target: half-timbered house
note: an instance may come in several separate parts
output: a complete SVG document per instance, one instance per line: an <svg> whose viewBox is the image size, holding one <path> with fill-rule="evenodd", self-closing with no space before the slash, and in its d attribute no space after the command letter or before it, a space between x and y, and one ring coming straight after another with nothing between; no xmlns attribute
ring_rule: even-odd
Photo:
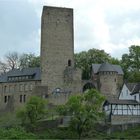
<svg viewBox="0 0 140 140"><path fill-rule="evenodd" d="M140 121L140 84L138 83L126 83L128 84L124 84L118 98L110 99L108 98L105 102L103 106L104 111L106 112L107 120L109 122L111 122L111 124L118 124L135 123L139 123Z"/></svg>

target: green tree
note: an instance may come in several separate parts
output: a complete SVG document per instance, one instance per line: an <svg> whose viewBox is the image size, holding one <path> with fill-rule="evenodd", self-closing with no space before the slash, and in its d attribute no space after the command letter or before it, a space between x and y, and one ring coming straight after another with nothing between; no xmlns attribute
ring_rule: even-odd
<svg viewBox="0 0 140 140"><path fill-rule="evenodd" d="M124 78L128 80L130 82L140 82L140 75L139 77L140 73L140 46L134 45L133 45L129 47L129 53L127 54L123 54L122 56L121 65L123 69L125 76L124 74Z"/></svg>
<svg viewBox="0 0 140 140"><path fill-rule="evenodd" d="M102 116L103 118L103 113L101 109L102 104L104 100L104 97L97 91L98 90L92 89L81 95L79 95L71 96L66 104L67 105L60 106L60 110L61 114L67 115L71 116L70 127L71 128L77 132L79 136L79 140L80 139L83 133L86 132L90 131L90 127L91 129L96 121L97 122Z"/></svg>
<svg viewBox="0 0 140 140"><path fill-rule="evenodd" d="M25 128L19 127L15 127L13 128L7 128L9 129L4 128L0 128L0 139L37 139L37 136L35 134L31 133L28 132L28 133L23 129Z"/></svg>
<svg viewBox="0 0 140 140"><path fill-rule="evenodd" d="M129 49L129 55L131 66L131 68L137 71L140 71L140 46L134 45L132 45Z"/></svg>
<svg viewBox="0 0 140 140"><path fill-rule="evenodd" d="M140 82L140 72L138 71L134 71L132 72L128 72L128 76L129 75L127 79L129 82L136 82L136 83Z"/></svg>
<svg viewBox="0 0 140 140"><path fill-rule="evenodd" d="M35 54L22 54L20 57L20 68L24 68L33 67L40 67L40 57L38 56L33 55Z"/></svg>
<svg viewBox="0 0 140 140"><path fill-rule="evenodd" d="M109 61L110 64L119 65L121 64L121 61L119 59L112 57L111 57Z"/></svg>
<svg viewBox="0 0 140 140"><path fill-rule="evenodd" d="M85 51L78 53L75 54L75 63L76 67L79 67L82 71L82 79L89 79L91 75L90 73L91 71L91 67L93 63L97 63L97 64L105 62L110 62L112 63L113 61L113 64L118 64L119 62L119 60L114 58L113 58L103 50L93 49L88 50L87 52Z"/></svg>
<svg viewBox="0 0 140 140"><path fill-rule="evenodd" d="M90 76L90 72L89 74L90 70L90 66L91 67L89 63L88 56L87 52L83 51L83 52L75 54L75 63L76 67L80 68L82 71L82 79L88 79Z"/></svg>
<svg viewBox="0 0 140 140"><path fill-rule="evenodd" d="M41 99L41 98L36 96L32 96L26 104L24 109L18 111L17 113L17 117L21 119L22 125L26 127L27 129L27 127L31 130L33 131L37 124L37 121L43 118L46 113L46 104L45 100Z"/></svg>
<svg viewBox="0 0 140 140"><path fill-rule="evenodd" d="M128 54L123 54L122 56L121 65L124 72L124 78L127 78L128 77L128 73L131 69L130 65L131 67L130 63L130 59Z"/></svg>

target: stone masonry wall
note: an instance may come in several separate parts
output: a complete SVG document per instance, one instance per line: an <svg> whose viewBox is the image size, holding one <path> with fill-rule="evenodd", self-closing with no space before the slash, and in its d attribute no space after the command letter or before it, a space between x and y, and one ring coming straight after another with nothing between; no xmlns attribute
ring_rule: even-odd
<svg viewBox="0 0 140 140"><path fill-rule="evenodd" d="M27 102L31 95L34 95L34 93L32 92L35 86L40 85L40 81L26 81L24 82L17 82L1 83L0 86L0 110L4 110L6 111L10 110L14 110L21 106L22 106Z"/></svg>
<svg viewBox="0 0 140 140"><path fill-rule="evenodd" d="M112 115L111 117L111 121L112 125L117 125L121 124L119 125L125 124L138 123L140 122L140 117L138 116L133 116L135 115L132 116L128 115L130 116L125 115L127 116L117 115Z"/></svg>
<svg viewBox="0 0 140 140"><path fill-rule="evenodd" d="M43 10L42 18L41 33L41 63L42 73L41 77L42 81L42 85L48 86L48 92L51 93L56 88L62 88L64 83L64 77L63 73L68 63L69 59L71 61L71 65L74 66L74 51L73 32L73 10L71 9L66 8L48 7L44 7Z"/></svg>
<svg viewBox="0 0 140 140"><path fill-rule="evenodd" d="M73 9L67 8L51 7L45 6L43 9L42 19L41 32L41 80L42 78L41 85L43 86L47 86L48 88L48 94L52 94L55 89L59 88L66 91L77 92L81 92L82 87L81 86L81 72L79 69L75 69L74 64L74 54L73 25Z"/></svg>
<svg viewBox="0 0 140 140"><path fill-rule="evenodd" d="M108 96L112 95L116 95L117 91L117 74L116 73L110 74L109 72L107 73L99 74L99 86L98 86L101 93L106 96L107 95Z"/></svg>

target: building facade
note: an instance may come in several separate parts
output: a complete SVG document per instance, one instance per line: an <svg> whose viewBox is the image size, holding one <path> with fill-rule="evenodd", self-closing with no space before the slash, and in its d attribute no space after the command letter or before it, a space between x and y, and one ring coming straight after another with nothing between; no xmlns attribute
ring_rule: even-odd
<svg viewBox="0 0 140 140"><path fill-rule="evenodd" d="M28 99L29 99L33 92L33 89L37 86L41 85L41 73L40 68L28 68L20 70L21 69L15 69L8 72L0 76L0 111L4 112L5 111L10 111L14 110L18 107L19 107L23 106Z"/></svg>
<svg viewBox="0 0 140 140"><path fill-rule="evenodd" d="M67 8L54 7L44 6L43 9L41 23L41 68L34 68L18 69L12 70L0 76L0 100L1 110L13 109L17 107L21 106L28 100L30 96L35 95L40 96L44 98L48 98L49 102L56 105L65 103L70 95L82 92L81 69L75 68L74 63L74 40L73 17L73 9Z"/></svg>
<svg viewBox="0 0 140 140"><path fill-rule="evenodd" d="M119 95L115 98L114 99L110 99L108 98L105 102L103 106L104 110L105 110L107 118L108 118L108 122L115 125L120 124L140 123L140 83L124 83Z"/></svg>

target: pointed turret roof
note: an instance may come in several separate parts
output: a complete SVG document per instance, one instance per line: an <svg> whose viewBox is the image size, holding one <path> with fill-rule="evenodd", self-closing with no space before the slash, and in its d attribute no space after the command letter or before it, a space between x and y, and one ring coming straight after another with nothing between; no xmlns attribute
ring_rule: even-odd
<svg viewBox="0 0 140 140"><path fill-rule="evenodd" d="M112 65L107 62L106 62L102 64L101 65L98 71L99 72L116 72L116 71Z"/></svg>

